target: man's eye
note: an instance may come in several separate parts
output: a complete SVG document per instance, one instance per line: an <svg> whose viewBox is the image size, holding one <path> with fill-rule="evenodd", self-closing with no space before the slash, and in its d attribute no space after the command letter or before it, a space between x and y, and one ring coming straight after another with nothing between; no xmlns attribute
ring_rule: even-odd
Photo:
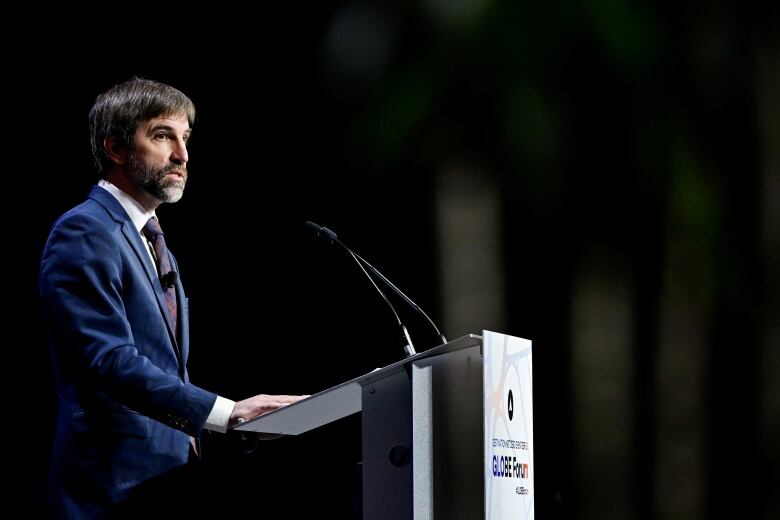
<svg viewBox="0 0 780 520"><path fill-rule="evenodd" d="M157 133L159 134L155 134L154 137L155 139L162 140L167 138L167 134L163 133Z"/></svg>

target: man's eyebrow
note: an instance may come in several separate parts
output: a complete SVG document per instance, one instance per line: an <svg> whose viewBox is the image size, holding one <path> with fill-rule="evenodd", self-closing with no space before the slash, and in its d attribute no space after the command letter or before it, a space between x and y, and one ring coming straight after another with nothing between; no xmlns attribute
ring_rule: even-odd
<svg viewBox="0 0 780 520"><path fill-rule="evenodd" d="M147 134L152 134L157 131L162 130L168 131L176 134L176 129L169 125L163 123L159 123L149 128ZM192 133L192 128L189 128L183 132L182 136L189 138Z"/></svg>

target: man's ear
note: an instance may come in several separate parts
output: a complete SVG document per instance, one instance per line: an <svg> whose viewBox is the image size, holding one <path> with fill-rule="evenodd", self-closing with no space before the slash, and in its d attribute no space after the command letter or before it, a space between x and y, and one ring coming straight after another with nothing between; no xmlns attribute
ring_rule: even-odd
<svg viewBox="0 0 780 520"><path fill-rule="evenodd" d="M113 137L109 137L104 140L103 145L105 151L112 162L118 165L125 165L127 161L128 148L120 143Z"/></svg>

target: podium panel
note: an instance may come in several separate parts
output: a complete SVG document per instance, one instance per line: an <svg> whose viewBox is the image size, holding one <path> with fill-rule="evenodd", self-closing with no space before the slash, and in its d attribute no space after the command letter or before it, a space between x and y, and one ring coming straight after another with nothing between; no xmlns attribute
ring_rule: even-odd
<svg viewBox="0 0 780 520"><path fill-rule="evenodd" d="M473 520L490 516L486 504L486 489L491 490L491 502L502 487L495 485L497 476L490 463L495 451L487 446L485 422L489 412L495 414L491 400L486 407L485 383L487 368L484 362L482 337L467 335L323 391L299 402L263 415L237 426L236 430L297 435L361 411L363 517L367 520L403 519L426 520L436 518ZM530 507L524 506L519 518L533 518L533 496L531 492ZM527 342L529 364L526 396L530 399L530 342ZM513 509L517 498L509 496L501 510ZM529 419L533 409L525 411ZM527 451L532 446L524 441Z"/></svg>

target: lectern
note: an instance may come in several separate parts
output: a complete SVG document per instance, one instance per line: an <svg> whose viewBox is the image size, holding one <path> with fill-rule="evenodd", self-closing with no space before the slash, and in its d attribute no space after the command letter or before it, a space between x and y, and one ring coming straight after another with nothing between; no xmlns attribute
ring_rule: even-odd
<svg viewBox="0 0 780 520"><path fill-rule="evenodd" d="M515 457L494 454L501 450L484 433L493 429L494 414L486 414L491 390L486 391L482 336L467 335L333 387L293 404L261 416L237 426L237 430L297 435L358 412L362 412L362 464L363 518L367 520L404 519L459 519L500 518L489 514L493 494L509 478L514 490L529 489L527 463L521 487L522 461ZM524 511L514 518L533 518L533 508ZM499 435L499 442L509 440L510 435ZM507 408L499 404L499 416ZM532 453L526 440L526 452ZM510 390L510 409L513 398Z"/></svg>

